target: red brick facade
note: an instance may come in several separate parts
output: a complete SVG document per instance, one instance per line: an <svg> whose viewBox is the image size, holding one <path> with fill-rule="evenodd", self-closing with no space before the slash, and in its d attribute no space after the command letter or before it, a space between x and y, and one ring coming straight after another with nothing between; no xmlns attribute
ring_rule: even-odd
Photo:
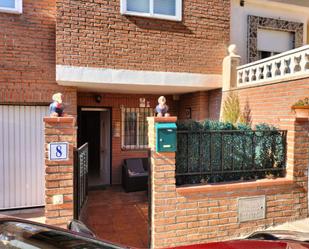
<svg viewBox="0 0 309 249"><path fill-rule="evenodd" d="M23 0L23 13L19 15L0 13L0 104L27 105L48 105L51 101L52 94L56 92L63 92L67 113L77 116L77 106L103 106L112 108L112 126L121 119L120 106L129 107L138 107L140 97L149 99L152 107L156 107L158 95L126 95L102 93L103 100L100 105L95 102L92 94L84 93L77 94L77 88L60 86L56 82L56 56L58 64L145 70L205 73L221 73L221 60L225 54L225 48L229 39L229 0L211 1L184 1L183 22L177 22L126 16L120 15L119 4L118 0L108 2L100 1L91 2L79 1L58 1L50 0L35 1ZM213 107L209 111L208 100L213 94L205 92L181 95L178 101L173 101L172 95L167 98L171 113L185 118L185 108L192 108L192 118L203 119L213 112ZM114 184L120 183L121 175L120 167L124 158L146 156L146 151L135 151L121 150L121 138L112 138L112 165L113 171L112 178ZM57 33L55 32L57 15Z"/></svg>
<svg viewBox="0 0 309 249"><path fill-rule="evenodd" d="M57 64L64 65L110 68L117 68L137 70L164 71L220 74L222 60L225 55L226 48L229 42L230 14L230 0L224 0L189 0L183 1L183 21L179 22L120 15L120 0L105 1L101 0L92 1L62 0L57 2Z"/></svg>
<svg viewBox="0 0 309 249"><path fill-rule="evenodd" d="M209 116L209 107L208 109L209 103L209 93L207 92L195 92L197 93L192 93L183 95L181 96L180 101L179 109L183 111L179 112L178 118L181 120L191 118L195 120L200 120L204 119ZM191 115L188 114L191 113Z"/></svg>
<svg viewBox="0 0 309 249"><path fill-rule="evenodd" d="M1 59L0 64L0 104L29 104L46 105L50 103L52 94L59 91L64 93L69 113L76 114L76 89L67 87L61 87L56 84L55 75L55 26L56 22L55 13L56 9L54 0L45 0L39 1L23 0L23 13L20 15L0 13L0 55Z"/></svg>
<svg viewBox="0 0 309 249"><path fill-rule="evenodd" d="M247 106L250 111L250 116L253 124L265 122L277 126L279 125L279 120L282 118L290 118L294 117L295 113L291 108L292 105L300 99L303 99L309 96L309 78L299 79L300 80L285 81L275 84L267 85L263 85L255 87L250 87L248 88L231 90L231 92L237 93L239 97L242 110ZM224 98L229 92L224 92Z"/></svg>
<svg viewBox="0 0 309 249"><path fill-rule="evenodd" d="M215 90L185 94L180 96L178 118L180 120L189 119L186 110L190 109L191 113L191 118L195 120L200 120L209 119L218 120L220 116L221 101L222 93L221 89Z"/></svg>
<svg viewBox="0 0 309 249"><path fill-rule="evenodd" d="M56 64L79 66L124 69L220 74L222 61L229 38L230 0L197 0L183 1L183 22L177 22L126 16L120 15L119 0L106 1L50 0L35 1L23 0L24 9L22 15L16 15L0 13L0 104L15 104L48 105L54 92L63 92L68 114L77 115L77 107L112 107L112 130L121 120L121 107L138 107L140 97L150 101L150 106L154 108L157 102L158 95L133 95L101 93L102 102L96 104L93 93L77 92L76 88L58 86L55 78ZM248 102L251 112L253 123L264 122L279 124L293 131L297 137L289 136L289 148L293 155L288 161L288 178L277 182L237 186L227 194L225 189L209 189L189 191L175 188L175 154L166 154L162 160L157 160L159 155L153 154L154 165L158 166L154 173L157 185L155 191L156 218L154 243L163 247L167 246L201 242L216 239L226 239L247 232L251 229L270 225L307 215L307 205L305 165L308 161L308 151L301 148L308 148L307 123L300 124L296 122L279 120L295 117L290 107L296 100L309 96L308 79L271 85L235 90L239 94L242 107ZM47 222L63 226L72 216L72 161L64 165L46 161L46 212ZM187 118L185 109L191 108L191 117L200 120L207 118L218 119L221 106L221 90L208 91L181 95L178 100L172 96L166 96L171 115L178 115L181 120ZM240 224L235 220L237 196L267 194L268 215L266 220ZM120 137L112 137L112 184L120 184L123 158L147 156L147 151L122 150ZM67 127L58 124L60 130L54 129L50 123L46 130L46 143L60 139L66 139L71 143L70 153L76 143L76 131L60 138L61 129ZM52 204L51 199L54 194L64 194L64 203L59 206Z"/></svg>
<svg viewBox="0 0 309 249"><path fill-rule="evenodd" d="M274 180L261 180L253 182L248 182L228 184L206 185L181 187L177 188L175 184L175 152L162 153L156 152L155 147L156 142L155 127L155 122L175 122L176 118L164 120L151 117L149 121L149 138L151 150L151 188L152 192L151 207L151 248L165 248L174 246L196 244L214 241L221 241L250 234L254 231L285 222L308 217L308 178L307 173L309 161L309 124L308 120L301 122L294 119L283 119L279 121L283 129L288 129L288 162L287 169L289 173L287 177ZM238 215L238 198L249 196L266 196L266 214L264 219L243 222L239 222Z"/></svg>

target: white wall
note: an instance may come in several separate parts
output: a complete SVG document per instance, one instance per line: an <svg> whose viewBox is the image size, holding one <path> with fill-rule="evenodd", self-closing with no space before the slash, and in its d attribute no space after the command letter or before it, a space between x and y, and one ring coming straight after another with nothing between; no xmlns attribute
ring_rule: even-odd
<svg viewBox="0 0 309 249"><path fill-rule="evenodd" d="M307 42L307 27L309 20L309 8L301 7L294 5L283 4L275 2L262 0L245 0L245 6L241 7L238 0L231 0L231 37L230 44L236 44L238 53L242 57L241 63L246 65L247 61L247 27L248 29L247 19L248 15L252 15L270 18L280 19L284 20L304 23L304 44L308 43Z"/></svg>

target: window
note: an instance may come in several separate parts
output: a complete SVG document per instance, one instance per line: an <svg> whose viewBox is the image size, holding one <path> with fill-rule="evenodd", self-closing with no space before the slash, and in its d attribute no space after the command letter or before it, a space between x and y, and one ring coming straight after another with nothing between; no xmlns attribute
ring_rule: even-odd
<svg viewBox="0 0 309 249"><path fill-rule="evenodd" d="M258 29L257 38L257 49L259 57L259 59L263 59L295 48L295 34L291 32L274 30L262 29Z"/></svg>
<svg viewBox="0 0 309 249"><path fill-rule="evenodd" d="M0 0L0 12L14 13L18 14L22 13L22 0Z"/></svg>
<svg viewBox="0 0 309 249"><path fill-rule="evenodd" d="M122 108L122 148L127 149L142 149L148 147L148 126L147 117L153 116L153 108Z"/></svg>
<svg viewBox="0 0 309 249"><path fill-rule="evenodd" d="M274 56L281 53L277 52L273 52L267 51L258 50L259 56L260 59L264 59L269 57Z"/></svg>
<svg viewBox="0 0 309 249"><path fill-rule="evenodd" d="M181 21L182 17L182 0L121 0L121 14L130 15L140 16L152 18L166 19L169 20Z"/></svg>

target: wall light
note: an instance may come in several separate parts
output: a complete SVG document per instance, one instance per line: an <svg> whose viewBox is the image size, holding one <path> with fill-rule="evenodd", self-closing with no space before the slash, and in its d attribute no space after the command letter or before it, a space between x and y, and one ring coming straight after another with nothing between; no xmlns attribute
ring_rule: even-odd
<svg viewBox="0 0 309 249"><path fill-rule="evenodd" d="M100 103L102 99L102 96L100 95L95 95L95 99L96 103Z"/></svg>

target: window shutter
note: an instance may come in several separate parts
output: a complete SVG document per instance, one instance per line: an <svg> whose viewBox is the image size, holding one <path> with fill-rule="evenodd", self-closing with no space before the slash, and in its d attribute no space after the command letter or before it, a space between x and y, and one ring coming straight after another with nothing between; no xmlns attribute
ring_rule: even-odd
<svg viewBox="0 0 309 249"><path fill-rule="evenodd" d="M294 34L291 32L272 30L262 29L258 29L257 40L258 40L257 44L259 52L260 51L277 52L279 53L284 52L290 50L294 48Z"/></svg>

